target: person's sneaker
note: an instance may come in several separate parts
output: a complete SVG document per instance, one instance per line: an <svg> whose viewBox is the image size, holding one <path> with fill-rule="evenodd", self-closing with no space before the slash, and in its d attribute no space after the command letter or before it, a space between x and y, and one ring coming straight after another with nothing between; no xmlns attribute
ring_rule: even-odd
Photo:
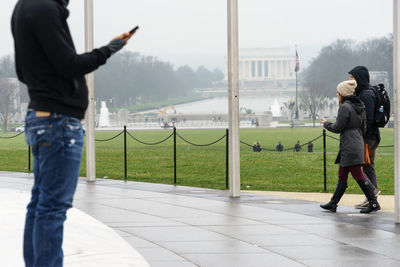
<svg viewBox="0 0 400 267"><path fill-rule="evenodd" d="M369 203L368 199L365 199L365 200L360 203L361 204L355 205L356 210L357 209L364 209L368 207Z"/></svg>
<svg viewBox="0 0 400 267"><path fill-rule="evenodd" d="M379 197L378 196L381 192L377 187L376 189L375 187L374 192L375 197Z"/></svg>

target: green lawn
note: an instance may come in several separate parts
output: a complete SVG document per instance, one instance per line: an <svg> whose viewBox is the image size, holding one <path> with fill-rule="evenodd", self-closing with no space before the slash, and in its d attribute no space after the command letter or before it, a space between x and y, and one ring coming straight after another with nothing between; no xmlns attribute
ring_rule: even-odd
<svg viewBox="0 0 400 267"><path fill-rule="evenodd" d="M291 149L282 153L265 151L253 153L251 147L241 144L241 177L242 189L259 190L313 192L323 192L323 168L322 137L314 142L314 153L307 153L307 147L303 147L302 153L294 153ZM225 138L216 144L206 147L198 147L190 145L177 138L177 181L179 185L183 185L221 189L225 188L225 163L226 157ZM173 138L159 145L149 146L140 144L128 136L127 140L128 176L128 180L173 184ZM274 149L278 141L282 142L285 148L292 148L298 139L302 144L323 134L321 128L279 128L277 129L242 129L240 133L242 141L251 144L257 141L261 143L263 148ZM112 141L104 142L96 142L96 167L97 177L105 177L113 179L124 179L123 134ZM24 135L11 139L0 139L0 170L28 172L28 149L24 141ZM378 175L378 183L383 194L393 194L393 147L385 148L381 147L377 149L376 162L376 167ZM327 175L328 191L333 192L337 181L337 165L333 164L340 142L327 137ZM178 133L186 139L194 143L201 144L209 143L219 138L225 134L225 130L178 130ZM157 142L170 135L172 130L129 131L131 134L145 142ZM381 146L393 145L393 129L383 129ZM101 131L96 133L96 139L105 139L114 136L120 132ZM357 193L361 192L354 180L350 177L348 192ZM81 175L85 177L85 152L84 150L81 171ZM11 136L15 134L0 135L1 136ZM336 134L328 134L337 138Z"/></svg>

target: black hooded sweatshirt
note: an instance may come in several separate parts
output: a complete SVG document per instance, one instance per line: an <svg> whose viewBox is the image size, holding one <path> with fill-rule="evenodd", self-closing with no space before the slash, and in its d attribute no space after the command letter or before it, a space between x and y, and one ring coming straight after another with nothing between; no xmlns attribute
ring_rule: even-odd
<svg viewBox="0 0 400 267"><path fill-rule="evenodd" d="M105 46L88 53L77 55L66 19L68 18L69 12L67 8L68 0L19 0L14 10L11 23L14 40L16 72L19 80L27 85L30 98L29 108L36 110L53 112L71 116L81 119L83 118L88 104L88 91L84 75L90 73L106 62L111 55L110 49Z"/></svg>
<svg viewBox="0 0 400 267"><path fill-rule="evenodd" d="M372 89L370 83L370 78L369 73L367 68L363 66L357 66L348 72L354 77L357 83L357 86L355 90L355 95L357 96L364 102L366 114L367 126L366 138L370 140L375 140L380 141L380 132L378 127L374 124L375 106L376 102L375 98L375 94Z"/></svg>

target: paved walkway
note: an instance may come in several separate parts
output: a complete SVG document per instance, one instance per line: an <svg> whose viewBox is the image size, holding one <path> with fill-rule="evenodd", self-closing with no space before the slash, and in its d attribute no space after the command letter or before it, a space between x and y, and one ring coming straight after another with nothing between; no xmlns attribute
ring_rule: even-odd
<svg viewBox="0 0 400 267"><path fill-rule="evenodd" d="M67 215L68 219L65 225L65 237L63 247L65 258L65 266L72 267L104 267L133 266L148 267L149 265L139 253L127 242L116 233L109 227L75 208L69 210ZM29 200L30 196L29 192L16 189L0 188L0 266L5 267L25 267L22 256L22 240L26 206Z"/></svg>
<svg viewBox="0 0 400 267"><path fill-rule="evenodd" d="M325 212L320 209L317 202L289 198L284 196L261 195L243 192L241 199L232 199L223 191L166 185L116 181L99 179L96 183L87 183L83 179L79 183L74 204L76 208L100 221L110 227L121 236L153 266L171 267L202 266L365 266L400 266L400 226L393 223L393 214L386 212L364 215L351 207L341 206L338 213ZM30 175L17 173L0 173L0 187L28 191L33 181ZM82 240L76 235L74 242L78 244ZM136 266L134 265L109 265L113 266ZM114 245L108 243L110 249ZM0 239L4 246L5 241Z"/></svg>
<svg viewBox="0 0 400 267"><path fill-rule="evenodd" d="M277 196L287 198L325 203L329 202L333 194L331 193L314 193L292 192L288 192L266 191L244 191L242 192L270 196ZM342 206L354 207L354 205L358 204L365 199L365 196L361 194L351 194L345 193L342 198L339 205L338 209L339 213ZM394 195L381 195L377 197L381 207L381 211L394 213Z"/></svg>

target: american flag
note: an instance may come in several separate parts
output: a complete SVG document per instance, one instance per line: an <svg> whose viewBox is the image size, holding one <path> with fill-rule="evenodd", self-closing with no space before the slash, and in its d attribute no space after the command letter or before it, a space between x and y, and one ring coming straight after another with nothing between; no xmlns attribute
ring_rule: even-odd
<svg viewBox="0 0 400 267"><path fill-rule="evenodd" d="M298 72L299 70L299 59L297 49L296 50L296 61L295 72Z"/></svg>

